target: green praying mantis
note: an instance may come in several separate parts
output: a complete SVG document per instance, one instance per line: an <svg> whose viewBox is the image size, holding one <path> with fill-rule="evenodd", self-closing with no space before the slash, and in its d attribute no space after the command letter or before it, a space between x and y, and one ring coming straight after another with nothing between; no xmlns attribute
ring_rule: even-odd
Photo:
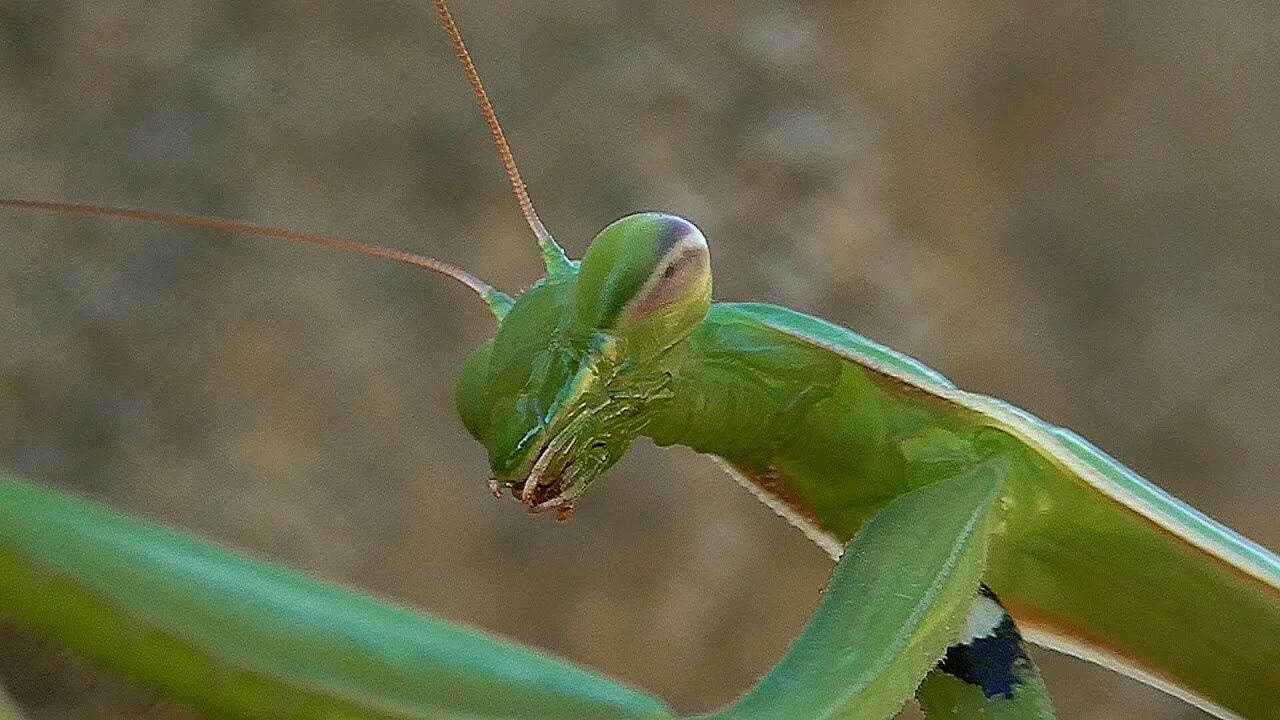
<svg viewBox="0 0 1280 720"><path fill-rule="evenodd" d="M602 232L579 265L566 259L525 203L547 264L547 279L514 301L468 275L434 264L480 292L501 324L495 340L478 350L463 370L458 396L463 421L489 453L497 485L512 489L530 510L564 513L639 434L718 456L729 470L834 555L862 528L864 546L911 547L899 533L921 524L945 540L934 574L957 583L940 589L927 615L940 623L909 669L888 672L902 684L883 704L899 705L950 642L964 639L957 618L966 613L978 578L953 571L985 565L984 577L1031 639L1112 664L1224 715L1268 716L1276 689L1277 569L1274 557L1160 493L1078 438L988 398L966 394L920 364L821 321L771 306L711 304L707 244L695 226L672 216L649 214L625 218ZM80 602L110 605L126 572L157 583L151 597L216 590L218 574L193 563L151 566L145 548L120 545L115 559L90 553L129 539L222 569L223 555L64 498L13 484L3 506L11 509L7 551L45 570L21 598L63 602L64 611L30 622L55 624ZM859 566L852 552L815 622L894 620L890 598L920 589L891 573L880 586L879 619L836 613L830 607L876 568ZM531 715L556 713L528 691L508 697L482 683L468 690L512 716L522 700ZM502 648L485 657L481 640L459 635L454 655L440 659L445 672L474 650L478 666L493 666L516 651ZM380 611L299 580L288 581L301 597L333 600L335 610L365 611L374 623ZM289 629L284 609L254 617L241 607L234 614L249 627ZM120 599L126 614L158 622L164 612L137 597ZM272 572L244 569L223 579L252 579L271 588ZM612 698L640 713L662 711L629 694ZM196 685L164 685L183 697L224 690ZM921 691L923 702L950 674L937 670ZM230 689L261 700L270 690L247 683ZM285 654L272 660L281 678L298 659ZM804 715L796 699L774 689L797 718ZM801 643L794 657L832 657ZM248 638L218 651L241 658ZM1021 700L996 693L973 702ZM73 536L86 529L107 533L96 538ZM450 632L440 628L415 628L426 635ZM198 624L189 614L171 622ZM122 668L146 678L146 668Z"/></svg>

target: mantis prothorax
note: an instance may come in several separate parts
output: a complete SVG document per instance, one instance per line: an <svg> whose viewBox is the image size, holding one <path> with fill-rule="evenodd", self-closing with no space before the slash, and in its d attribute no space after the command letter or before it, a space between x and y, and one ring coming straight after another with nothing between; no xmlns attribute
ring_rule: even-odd
<svg viewBox="0 0 1280 720"><path fill-rule="evenodd" d="M403 253L244 224L84 205L7 200L2 205L204 226L352 249L441 271L477 291L499 321L496 337L479 348L463 368L457 396L462 421L488 452L496 487L509 489L529 511L567 515L589 487L643 434L661 445L681 444L721 459L727 471L834 556L852 541L850 564L889 527L928 530L930 501L940 520L955 518L955 557L982 568L986 588L974 598L975 575L937 595L967 598L963 607L938 603L923 616L941 628L966 615L968 625L934 632L899 673L898 684L924 675L950 643L959 643L919 691L923 702L938 715L963 692L975 708L1035 705L1025 713L1047 712L997 595L1028 639L1105 663L1183 697L1220 716L1274 717L1280 682L1280 560L1160 491L1077 436L996 400L960 390L918 362L821 320L771 305L712 303L709 246L697 226L671 214L647 213L625 217L601 231L580 263L568 260L536 216L476 75L442 2L436 3L477 93L523 211L542 249L548 276L514 300L452 266ZM66 501L14 490L7 509L50 521L76 514ZM10 536L6 552L74 576L74 564L60 565ZM768 716L750 703L772 691L767 681L727 716ZM1000 642L995 665L964 661L989 638ZM919 589L891 572L882 577L887 592ZM896 687L875 713L906 700ZM31 620L56 626L58 617Z"/></svg>

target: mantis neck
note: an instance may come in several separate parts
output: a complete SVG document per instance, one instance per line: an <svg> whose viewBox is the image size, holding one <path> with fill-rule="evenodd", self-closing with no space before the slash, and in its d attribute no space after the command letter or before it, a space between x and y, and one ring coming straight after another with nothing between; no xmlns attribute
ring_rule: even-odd
<svg viewBox="0 0 1280 720"><path fill-rule="evenodd" d="M823 349L736 316L731 307L714 305L705 322L689 337L687 358L671 386L673 397L664 405L644 432L659 445L679 444L720 457L752 475L770 478L771 491L786 498L792 509L843 543L874 513L899 495L938 477L911 472L902 450L902 440L924 433L972 427L972 420L894 393L856 366Z"/></svg>

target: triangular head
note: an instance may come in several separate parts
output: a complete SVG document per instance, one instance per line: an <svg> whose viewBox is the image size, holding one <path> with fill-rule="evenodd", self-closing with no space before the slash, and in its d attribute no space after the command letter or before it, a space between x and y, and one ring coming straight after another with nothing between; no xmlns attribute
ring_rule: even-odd
<svg viewBox="0 0 1280 720"><path fill-rule="evenodd" d="M500 320L497 335L475 351L464 366L457 393L457 407L466 427L488 450L494 485L510 488L530 511L555 509L563 516L592 480L618 460L646 424L654 404L670 397L668 386L684 357L685 341L706 315L712 298L708 246L700 230L687 220L664 213L642 213L622 218L605 228L594 240L581 262L549 267L549 275L521 296Z"/></svg>

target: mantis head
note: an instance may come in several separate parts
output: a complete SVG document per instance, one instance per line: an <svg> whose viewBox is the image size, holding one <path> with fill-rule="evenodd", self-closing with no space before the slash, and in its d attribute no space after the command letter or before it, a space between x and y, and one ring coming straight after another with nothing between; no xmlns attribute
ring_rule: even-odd
<svg viewBox="0 0 1280 720"><path fill-rule="evenodd" d="M104 218L116 218L239 233L342 250L399 262L446 276L469 288L488 305L499 324L497 335L477 349L464 366L457 394L457 407L466 427L487 448L493 475L492 488L509 487L530 511L555 510L564 517L592 480L616 462L672 395L670 384L685 357L688 337L708 313L712 291L707 244L700 230L682 218L658 212L627 216L608 226L595 238L581 263L570 261L538 218L479 77L443 0L435 4L484 114L520 208L536 238L547 268L547 276L516 300L459 267L423 255L333 237L229 220L110 206L0 198L0 207Z"/></svg>
<svg viewBox="0 0 1280 720"><path fill-rule="evenodd" d="M706 315L712 292L706 238L692 223L670 214L646 213L625 217L608 226L595 238L580 264L548 262L548 276L519 298L500 320L497 336L477 349L464 366L457 394L458 410L467 428L488 450L495 488L508 487L531 512L554 509L564 517L590 482L617 461L671 392L669 384L685 355L685 341Z"/></svg>

